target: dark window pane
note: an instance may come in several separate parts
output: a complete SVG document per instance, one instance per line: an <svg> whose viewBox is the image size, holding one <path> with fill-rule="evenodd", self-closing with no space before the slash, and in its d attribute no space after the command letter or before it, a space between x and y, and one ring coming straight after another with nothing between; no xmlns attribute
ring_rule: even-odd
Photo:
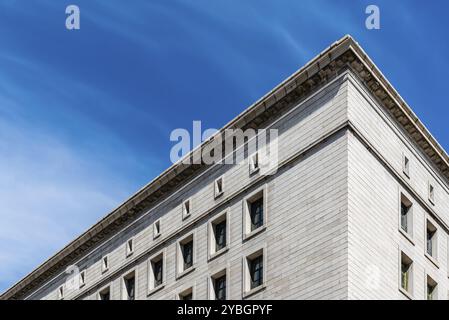
<svg viewBox="0 0 449 320"><path fill-rule="evenodd" d="M434 232L427 230L427 253L431 256L433 256L433 240Z"/></svg>
<svg viewBox="0 0 449 320"><path fill-rule="evenodd" d="M184 295L183 295L180 297L182 301L183 300L192 300L193 298L192 292L189 293Z"/></svg>
<svg viewBox="0 0 449 320"><path fill-rule="evenodd" d="M154 281L154 286L156 287L162 284L163 280L163 263L162 259L161 259L153 263Z"/></svg>
<svg viewBox="0 0 449 320"><path fill-rule="evenodd" d="M134 277L130 277L130 278L125 279L125 284L127 295L127 299L130 300L134 300L135 298L135 279Z"/></svg>
<svg viewBox="0 0 449 320"><path fill-rule="evenodd" d="M218 251L226 246L226 221L223 221L215 225L215 231L216 247L216 251Z"/></svg>
<svg viewBox="0 0 449 320"><path fill-rule="evenodd" d="M403 230L407 232L408 230L408 225L407 216L409 209L404 203L401 203L401 226Z"/></svg>
<svg viewBox="0 0 449 320"><path fill-rule="evenodd" d="M261 197L250 204L250 209L251 227L251 231L255 230L263 225L263 198Z"/></svg>
<svg viewBox="0 0 449 320"><path fill-rule="evenodd" d="M251 289L255 288L259 286L263 283L263 257L262 255L250 261L250 269L251 285Z"/></svg>
<svg viewBox="0 0 449 320"><path fill-rule="evenodd" d="M183 246L182 244L182 251L184 263L184 270L188 269L189 268L193 265L193 242L191 241L187 243L186 242Z"/></svg>
<svg viewBox="0 0 449 320"><path fill-rule="evenodd" d="M214 280L214 284L215 296L216 300L225 300L226 298L226 276L224 275Z"/></svg>
<svg viewBox="0 0 449 320"><path fill-rule="evenodd" d="M102 291L104 292L100 293L100 300L110 300L110 291L108 290L106 291Z"/></svg>

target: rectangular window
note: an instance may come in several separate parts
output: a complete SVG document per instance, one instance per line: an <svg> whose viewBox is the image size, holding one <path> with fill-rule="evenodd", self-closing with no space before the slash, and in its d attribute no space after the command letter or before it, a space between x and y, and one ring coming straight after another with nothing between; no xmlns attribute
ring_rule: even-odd
<svg viewBox="0 0 449 320"><path fill-rule="evenodd" d="M108 271L109 267L109 265L108 256L104 256L102 259L102 272L104 272Z"/></svg>
<svg viewBox="0 0 449 320"><path fill-rule="evenodd" d="M80 272L79 277L79 283L80 287L84 286L86 283L86 270L84 270Z"/></svg>
<svg viewBox="0 0 449 320"><path fill-rule="evenodd" d="M126 244L126 255L127 257L133 254L134 250L134 243L133 239L129 239Z"/></svg>
<svg viewBox="0 0 449 320"><path fill-rule="evenodd" d="M408 177L410 177L410 161L408 157L404 154L403 157L403 161L402 165L403 169L403 173Z"/></svg>
<svg viewBox="0 0 449 320"><path fill-rule="evenodd" d="M221 277L214 279L214 288L215 296L216 300L226 300L226 275L221 276Z"/></svg>
<svg viewBox="0 0 449 320"><path fill-rule="evenodd" d="M193 287L191 287L187 289L180 293L179 294L178 296L179 300L193 300Z"/></svg>
<svg viewBox="0 0 449 320"><path fill-rule="evenodd" d="M226 247L226 220L225 220L215 224L214 230L215 234L215 250L216 252Z"/></svg>
<svg viewBox="0 0 449 320"><path fill-rule="evenodd" d="M255 173L259 171L259 156L257 152L255 153L249 157L249 171L250 175Z"/></svg>
<svg viewBox="0 0 449 320"><path fill-rule="evenodd" d="M64 286L60 286L58 289L58 298L62 300L63 298L64 300L64 294L65 294L64 290Z"/></svg>
<svg viewBox="0 0 449 320"><path fill-rule="evenodd" d="M264 249L259 249L259 250L248 256L244 259L244 280L243 278L244 285L244 291L243 296L253 293L264 287L264 280L265 276L264 269L265 260L264 253Z"/></svg>
<svg viewBox="0 0 449 320"><path fill-rule="evenodd" d="M135 272L133 271L123 278L123 300L135 300L135 287L136 289L135 282Z"/></svg>
<svg viewBox="0 0 449 320"><path fill-rule="evenodd" d="M410 235L412 235L412 229L413 231L412 223L413 219L412 212L412 204L402 193L401 195L401 199L400 218L400 224L401 230Z"/></svg>
<svg viewBox="0 0 449 320"><path fill-rule="evenodd" d="M430 202L433 204L435 203L435 190L433 184L432 185L429 181L429 192L428 190L429 194L428 197Z"/></svg>
<svg viewBox="0 0 449 320"><path fill-rule="evenodd" d="M189 235L182 240L178 242L177 265L178 263L177 270L177 275L182 276L184 272L193 269L194 261L194 240L193 234Z"/></svg>
<svg viewBox="0 0 449 320"><path fill-rule="evenodd" d="M154 222L153 227L153 239L154 239L160 236L161 232L161 225L160 220L158 220Z"/></svg>
<svg viewBox="0 0 449 320"><path fill-rule="evenodd" d="M214 183L214 197L216 198L220 197L223 193L224 186L223 185L223 177L219 177L221 178L216 179Z"/></svg>
<svg viewBox="0 0 449 320"><path fill-rule="evenodd" d="M150 259L149 266L149 289L151 293L151 291L162 287L164 283L164 256L162 252L161 253Z"/></svg>
<svg viewBox="0 0 449 320"><path fill-rule="evenodd" d="M224 212L215 217L208 224L208 249L209 247L208 259L212 259L226 251L228 242L228 223L229 225L228 216L228 212Z"/></svg>
<svg viewBox="0 0 449 320"><path fill-rule="evenodd" d="M412 274L413 268L412 270L413 262L407 255L405 255L402 251L401 253L401 288L406 292L409 294L412 294L412 280L413 282Z"/></svg>
<svg viewBox="0 0 449 320"><path fill-rule="evenodd" d="M437 230L435 226L428 220L427 219L426 234L426 253L431 257L435 259L437 258Z"/></svg>
<svg viewBox="0 0 449 320"><path fill-rule="evenodd" d="M264 188L256 192L248 197L244 199L244 238L247 238L263 230L266 222L266 186Z"/></svg>
<svg viewBox="0 0 449 320"><path fill-rule="evenodd" d="M185 200L182 205L182 215L183 219L184 219L188 218L191 214L191 200L189 199L187 200Z"/></svg>
<svg viewBox="0 0 449 320"><path fill-rule="evenodd" d="M427 282L426 280L427 286L426 290L427 292L427 300L437 300L437 282L433 280L430 276L427 275Z"/></svg>
<svg viewBox="0 0 449 320"><path fill-rule="evenodd" d="M99 292L98 296L99 300L104 300L106 301L111 300L110 289L110 287L109 286L105 288Z"/></svg>

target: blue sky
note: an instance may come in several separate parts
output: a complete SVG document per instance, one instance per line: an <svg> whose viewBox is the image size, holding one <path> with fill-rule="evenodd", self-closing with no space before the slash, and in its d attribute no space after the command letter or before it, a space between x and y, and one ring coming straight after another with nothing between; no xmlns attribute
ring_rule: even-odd
<svg viewBox="0 0 449 320"><path fill-rule="evenodd" d="M446 150L449 146L447 95L449 84L444 78L449 72L447 55L449 51L447 5L445 0L424 1L276 0L150 0L117 1L111 0L0 0L0 204L0 291L4 290L36 267L170 165L170 132L176 128L192 128L192 120L201 120L205 128L219 128L332 43L347 33L354 36ZM65 28L65 7L70 4L79 5L81 12L81 30L69 31ZM365 29L365 9L368 4L377 4L381 11L381 30Z"/></svg>

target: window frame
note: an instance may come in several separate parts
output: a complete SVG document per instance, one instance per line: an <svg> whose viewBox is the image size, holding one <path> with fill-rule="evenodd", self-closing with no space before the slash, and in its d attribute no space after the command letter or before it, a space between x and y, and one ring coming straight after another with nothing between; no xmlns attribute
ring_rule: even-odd
<svg viewBox="0 0 449 320"><path fill-rule="evenodd" d="M58 298L60 300L64 300L65 298L65 285L63 284L59 286L57 290Z"/></svg>
<svg viewBox="0 0 449 320"><path fill-rule="evenodd" d="M230 222L229 207L226 210L213 217L209 219L208 226L208 261L212 260L217 257L223 254L229 250L230 238ZM217 251L216 248L216 239L215 226L222 221L226 219L226 232L225 237L226 241L226 245L222 248Z"/></svg>
<svg viewBox="0 0 449 320"><path fill-rule="evenodd" d="M105 254L107 255L102 256L101 261L101 266L102 274L107 272L108 270L109 272L110 265L109 258L109 254ZM106 264L105 262L106 260Z"/></svg>
<svg viewBox="0 0 449 320"><path fill-rule="evenodd" d="M134 254L135 248L135 241L134 237L132 237L128 239L125 244L126 256L127 258ZM131 242L131 246L129 245Z"/></svg>
<svg viewBox="0 0 449 320"><path fill-rule="evenodd" d="M153 240L156 239L161 236L162 232L161 227L161 217L153 222Z"/></svg>
<svg viewBox="0 0 449 320"><path fill-rule="evenodd" d="M151 256L148 260L148 277L147 275L148 290L147 295L150 295L160 290L165 287L166 281L166 253L164 248L163 250ZM157 258L159 262L159 257L162 262L162 283L156 286L155 284L155 280L153 267L153 263Z"/></svg>
<svg viewBox="0 0 449 320"><path fill-rule="evenodd" d="M410 157L405 153L403 153L402 156L402 171L405 176L410 179Z"/></svg>
<svg viewBox="0 0 449 320"><path fill-rule="evenodd" d="M192 232L188 234L179 239L178 240L176 246L176 279L178 279L195 270L196 266L196 247L195 242L196 236L195 232ZM190 240L191 237L192 245L192 265L186 269L184 269L184 259L182 250L182 246Z"/></svg>
<svg viewBox="0 0 449 320"><path fill-rule="evenodd" d="M242 260L242 275L243 277L242 282L242 300L265 289L267 284L267 251L265 246L264 246L244 256ZM262 275L262 283L258 287L251 288L251 280L250 267L249 263L260 256L262 254L262 268L263 266Z"/></svg>
<svg viewBox="0 0 449 320"><path fill-rule="evenodd" d="M436 190L434 182L433 184L429 179L428 184L428 201L433 205L435 205L435 192Z"/></svg>
<svg viewBox="0 0 449 320"><path fill-rule="evenodd" d="M215 280L223 276L227 277L226 278L226 284L225 293L226 297L225 300L229 300L230 287L229 284L229 267L225 267L215 271L209 274L208 279L208 300L218 300L216 299L215 286Z"/></svg>
<svg viewBox="0 0 449 320"><path fill-rule="evenodd" d="M81 288L85 286L86 284L86 279L87 273L85 268L84 270L82 270L79 274L79 287Z"/></svg>
<svg viewBox="0 0 449 320"><path fill-rule="evenodd" d="M121 300L129 300L124 298L129 294L126 292L126 294L125 296L125 292L126 290L127 292L126 283L127 282L125 282L130 275L133 275L134 277L134 301L137 300L138 278L137 268L133 268L127 272L120 278L121 280Z"/></svg>
<svg viewBox="0 0 449 320"><path fill-rule="evenodd" d="M398 281L398 285L399 291L403 294L409 299L414 299L415 277L415 264L414 259L412 259L410 254L409 254L405 251L401 249L399 250L399 254ZM409 277L410 285L410 289L408 290L402 287L402 266L403 256L409 260L410 260L410 270Z"/></svg>
<svg viewBox="0 0 449 320"><path fill-rule="evenodd" d="M425 272L425 300L438 300L439 296L438 294L439 288L439 284L435 279L435 277L431 276L429 273ZM431 298L433 299L428 299L429 292L428 291L429 279L436 284L433 287L432 295L433 294L435 295Z"/></svg>
<svg viewBox="0 0 449 320"><path fill-rule="evenodd" d="M111 299L112 301L112 290L113 286L112 283L108 283L108 284L100 288L97 292L97 300L104 301L108 301L106 300L102 300L101 297L102 292L104 292L107 288L109 292L110 301Z"/></svg>
<svg viewBox="0 0 449 320"><path fill-rule="evenodd" d="M184 300L180 298L182 297L180 296L185 296L185 293L189 291L191 291L192 299L193 300L197 299L196 298L195 289L195 285L189 285L191 286L186 286L184 287L175 294L175 299L178 300Z"/></svg>
<svg viewBox="0 0 449 320"><path fill-rule="evenodd" d="M242 202L243 220L242 226L243 230L243 241L249 240L251 238L265 230L268 224L268 199L267 185L264 185L251 193L244 198ZM250 204L258 200L261 197L263 197L263 221L262 225L255 229L251 231L251 213Z"/></svg>
<svg viewBox="0 0 449 320"><path fill-rule="evenodd" d="M249 175L251 176L255 174L260 171L260 158L259 151L256 151L248 157L249 159L248 163L249 167Z"/></svg>
<svg viewBox="0 0 449 320"><path fill-rule="evenodd" d="M439 268L439 260L438 258L439 254L438 250L439 244L439 228L435 221L428 216L425 217L424 232L424 236L425 234L424 241L425 239L424 248L424 253L426 257L427 258L437 267ZM428 226L430 223L431 227L435 229L433 232L432 240L432 254L428 253L428 230L429 230Z"/></svg>
<svg viewBox="0 0 449 320"><path fill-rule="evenodd" d="M223 196L224 192L224 188L225 184L224 175L221 176L214 180L214 199L217 199ZM218 182L221 181L221 190L219 190L218 186L219 186Z"/></svg>
<svg viewBox="0 0 449 320"><path fill-rule="evenodd" d="M415 223L414 210L415 205L408 193L407 194L404 190L400 190L399 195L398 219L398 229L403 236L415 246L414 240L414 236L415 232L414 227ZM407 219L407 223L408 229L406 232L402 227L402 205L403 203L408 206Z"/></svg>
<svg viewBox="0 0 449 320"><path fill-rule="evenodd" d="M191 197L182 201L182 206L181 204L182 210L182 219L183 221L189 218L192 214L192 199ZM187 211L186 207L186 203L190 204L188 205L189 209Z"/></svg>

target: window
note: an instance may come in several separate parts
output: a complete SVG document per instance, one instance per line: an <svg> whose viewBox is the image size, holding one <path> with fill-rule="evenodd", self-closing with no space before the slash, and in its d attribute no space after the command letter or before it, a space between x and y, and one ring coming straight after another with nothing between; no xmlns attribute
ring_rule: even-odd
<svg viewBox="0 0 449 320"><path fill-rule="evenodd" d="M160 236L161 232L161 228L160 219L156 221L155 221L153 225L153 239L154 239Z"/></svg>
<svg viewBox="0 0 449 320"><path fill-rule="evenodd" d="M429 275L427 275L426 286L426 291L427 295L426 296L427 300L437 300L438 296L437 295L437 286L438 286L436 281L432 279Z"/></svg>
<svg viewBox="0 0 449 320"><path fill-rule="evenodd" d="M134 243L133 239L129 239L126 244L126 255L127 257L133 254L134 250Z"/></svg>
<svg viewBox="0 0 449 320"><path fill-rule="evenodd" d="M184 240L179 241L178 246L177 265L178 263L178 277L183 275L189 271L193 269L194 261L194 241L193 234L192 234L182 239Z"/></svg>
<svg viewBox="0 0 449 320"><path fill-rule="evenodd" d="M191 287L181 292L178 296L179 300L193 300L193 288Z"/></svg>
<svg viewBox="0 0 449 320"><path fill-rule="evenodd" d="M106 300L111 300L110 288L109 286L103 289L99 292L98 297L99 300L103 300L108 301Z"/></svg>
<svg viewBox="0 0 449 320"><path fill-rule="evenodd" d="M265 192L266 188L263 188L252 195L248 197L244 200L244 238L247 238L263 230L266 222L266 199Z"/></svg>
<svg viewBox="0 0 449 320"><path fill-rule="evenodd" d="M264 280L265 276L264 269L264 251L265 250L261 249L256 252L246 257L244 261L244 297L255 292L264 287Z"/></svg>
<svg viewBox="0 0 449 320"><path fill-rule="evenodd" d="M226 268L210 277L210 289L209 296L210 300L226 300L227 298L227 283Z"/></svg>
<svg viewBox="0 0 449 320"><path fill-rule="evenodd" d="M182 205L182 215L183 219L185 219L189 217L191 213L191 200L189 199L187 200L185 200Z"/></svg>
<svg viewBox="0 0 449 320"><path fill-rule="evenodd" d="M157 289L159 289L163 287L164 282L165 278L164 273L164 256L162 252L157 255L153 257L149 260L149 293L151 293Z"/></svg>
<svg viewBox="0 0 449 320"><path fill-rule="evenodd" d="M413 262L407 255L402 252L401 253L401 257L400 264L401 262L400 275L400 285L401 289L410 295L412 295L413 290Z"/></svg>
<svg viewBox="0 0 449 320"><path fill-rule="evenodd" d="M65 294L64 290L64 286L60 286L58 289L58 298L62 300L63 298L64 300L64 294Z"/></svg>
<svg viewBox="0 0 449 320"><path fill-rule="evenodd" d="M408 157L404 154L403 153L403 157L402 168L403 172L409 179L410 175L410 161Z"/></svg>
<svg viewBox="0 0 449 320"><path fill-rule="evenodd" d="M82 287L86 284L86 270L84 270L80 272L79 277L79 286Z"/></svg>
<svg viewBox="0 0 449 320"><path fill-rule="evenodd" d="M220 177L214 181L214 197L216 198L220 197L223 193L223 177Z"/></svg>
<svg viewBox="0 0 449 320"><path fill-rule="evenodd" d="M108 256L104 256L102 259L102 272L104 272L108 271L109 267L109 265Z"/></svg>
<svg viewBox="0 0 449 320"><path fill-rule="evenodd" d="M401 193L401 197L400 218L400 227L402 231L409 235L413 235L413 228L412 223L413 219L412 208L412 203L402 194Z"/></svg>
<svg viewBox="0 0 449 320"><path fill-rule="evenodd" d="M227 248L228 238L228 221L227 217L228 215L226 211L217 217L209 223L208 231L209 233L209 253L208 257L210 259L215 257L221 253L225 252Z"/></svg>
<svg viewBox="0 0 449 320"><path fill-rule="evenodd" d="M435 259L437 258L437 230L435 226L428 220L427 219L426 230L426 251L427 255Z"/></svg>
<svg viewBox="0 0 449 320"><path fill-rule="evenodd" d="M250 174L253 174L259 171L259 156L257 152L255 153L249 157L249 170Z"/></svg>
<svg viewBox="0 0 449 320"><path fill-rule="evenodd" d="M135 287L136 289L135 280L135 273L134 271L123 277L123 284L122 299L125 300L135 300Z"/></svg>
<svg viewBox="0 0 449 320"><path fill-rule="evenodd" d="M429 181L429 191L428 189L429 194L428 197L430 202L433 204L435 203L435 190L433 184L432 185Z"/></svg>

